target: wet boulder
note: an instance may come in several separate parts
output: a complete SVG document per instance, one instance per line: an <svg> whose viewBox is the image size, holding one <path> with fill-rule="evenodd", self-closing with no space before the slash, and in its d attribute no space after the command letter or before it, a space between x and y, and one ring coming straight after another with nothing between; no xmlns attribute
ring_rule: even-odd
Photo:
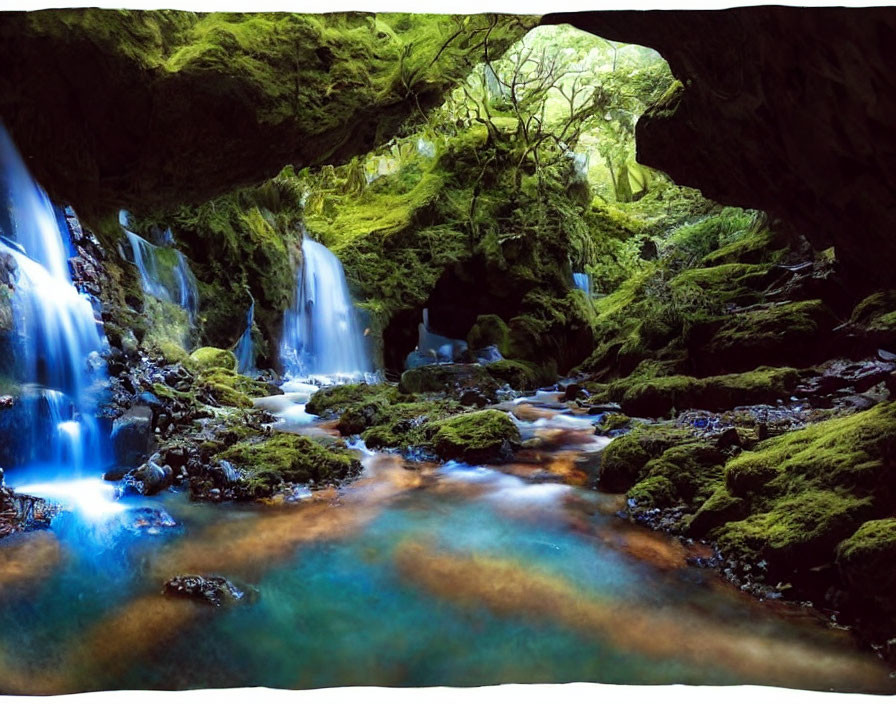
<svg viewBox="0 0 896 704"><path fill-rule="evenodd" d="M151 407L144 405L139 405L131 408L113 422L111 438L116 462L121 466L134 466L140 463L150 454L154 442L153 431L153 413Z"/></svg>

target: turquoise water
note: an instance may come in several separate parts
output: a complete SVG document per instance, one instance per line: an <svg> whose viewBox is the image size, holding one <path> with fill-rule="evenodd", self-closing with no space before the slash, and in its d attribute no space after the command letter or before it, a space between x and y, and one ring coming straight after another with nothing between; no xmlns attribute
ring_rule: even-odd
<svg viewBox="0 0 896 704"><path fill-rule="evenodd" d="M167 510L178 524L155 535L129 530L128 510L88 522L71 513L61 515L43 540L56 540L58 559L49 572L0 586L0 688L3 692L246 686L293 688L359 685L411 686L584 681L611 683L767 684L866 691L891 691L892 681L873 655L859 652L848 638L808 618L785 618L720 582L711 571L685 566L682 548L665 537L640 530L613 516L612 502L600 494L557 484L532 484L499 472L456 465L407 469L393 456L369 456L365 479L340 495L285 508L243 508L192 504L176 493L136 503ZM206 564L205 574L222 574L250 592L249 599L219 608L159 596L165 579L196 564Z"/></svg>

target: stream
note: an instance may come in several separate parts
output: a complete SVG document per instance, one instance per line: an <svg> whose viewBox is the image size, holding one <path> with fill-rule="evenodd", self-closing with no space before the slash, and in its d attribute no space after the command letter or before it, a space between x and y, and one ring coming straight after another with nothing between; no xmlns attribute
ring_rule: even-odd
<svg viewBox="0 0 896 704"><path fill-rule="evenodd" d="M588 465L609 440L593 435L589 419L559 411L550 393L509 404L525 436L547 439L550 449L520 454L516 464L493 467L418 462L362 448L364 475L346 488L297 493L295 500L265 505L191 503L185 493L170 491L155 497L116 498L111 485L94 478L51 484L65 507L48 530L21 534L0 542L0 693L59 693L88 690L259 686L297 688L361 685L411 686L584 681L627 684L761 684L822 690L894 692L896 684L879 658L859 649L848 632L832 628L811 610L780 602L759 602L725 582L712 570L689 565L688 557L709 556L707 550L634 525L616 516L623 499L584 488ZM188 573L225 576L245 594L241 600L221 607L161 594L166 579ZM281 429L314 434L334 434L329 425L303 412L306 394L295 393L280 401ZM8 473L8 484L27 488L29 476ZM174 521L158 521L160 508Z"/></svg>

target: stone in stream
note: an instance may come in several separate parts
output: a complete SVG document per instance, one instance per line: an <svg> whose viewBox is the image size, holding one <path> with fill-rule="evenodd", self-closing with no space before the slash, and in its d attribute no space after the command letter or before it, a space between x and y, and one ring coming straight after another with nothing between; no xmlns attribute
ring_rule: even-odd
<svg viewBox="0 0 896 704"><path fill-rule="evenodd" d="M133 533L155 535L160 534L162 530L176 527L177 523L171 515L161 508L147 507L136 507L128 510L123 517L123 523L125 528Z"/></svg>
<svg viewBox="0 0 896 704"><path fill-rule="evenodd" d="M114 421L111 438L116 461L119 465L128 466L133 466L141 462L149 455L153 438L153 429L152 425L153 415L151 408L145 405L138 405L129 409L120 417Z"/></svg>
<svg viewBox="0 0 896 704"><path fill-rule="evenodd" d="M170 579L165 583L163 593L170 596L193 599L217 607L230 603L241 600L246 596L246 592L239 589L231 582L225 578L218 576L186 575L179 575Z"/></svg>

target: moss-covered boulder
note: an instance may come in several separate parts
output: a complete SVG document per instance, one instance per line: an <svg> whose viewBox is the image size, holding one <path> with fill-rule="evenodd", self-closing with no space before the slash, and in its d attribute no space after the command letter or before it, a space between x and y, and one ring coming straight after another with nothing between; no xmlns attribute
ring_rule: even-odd
<svg viewBox="0 0 896 704"><path fill-rule="evenodd" d="M858 530L838 545L836 551L836 563L842 578L852 597L853 607L865 616L870 615L874 617L875 612L883 612L892 618L896 613L896 606L893 602L893 594L896 587L896 518L889 517L882 519L869 521L861 525Z"/></svg>
<svg viewBox="0 0 896 704"><path fill-rule="evenodd" d="M852 312L849 321L850 327L865 339L869 347L877 346L891 348L896 347L896 290L883 290L875 293L867 297L857 304Z"/></svg>
<svg viewBox="0 0 896 704"><path fill-rule="evenodd" d="M552 383L555 378L555 374L552 368L547 369L534 363L515 360L504 359L484 365L487 371L500 385L507 384L516 391L523 391L532 390L541 385Z"/></svg>
<svg viewBox="0 0 896 704"><path fill-rule="evenodd" d="M799 372L791 368L771 368L763 367L750 372L709 377L701 379L682 375L665 376L634 383L627 388L622 399L622 410L628 415L658 417L663 416L673 410L698 409L714 411L730 409L738 406L773 402L789 397L800 378Z"/></svg>
<svg viewBox="0 0 896 704"><path fill-rule="evenodd" d="M479 315L467 335L467 342L471 350L478 350L490 346L496 346L503 356L510 355L510 328L499 316L492 314Z"/></svg>
<svg viewBox="0 0 896 704"><path fill-rule="evenodd" d="M658 458L668 449L678 444L692 442L694 438L688 432L668 425L642 425L636 427L629 433L613 440L607 447L602 456L598 484L602 490L610 492L625 492L645 476L645 466L652 460Z"/></svg>
<svg viewBox="0 0 896 704"><path fill-rule="evenodd" d="M276 434L272 438L259 441L239 443L216 455L216 459L232 463L242 474L240 481L249 493L257 497L269 496L284 483L337 484L360 473L361 465L355 454L349 451L333 447L326 447L306 437L288 434Z"/></svg>
<svg viewBox="0 0 896 704"><path fill-rule="evenodd" d="M896 507L896 492L893 488L896 475L896 403L885 403L863 412L818 423L768 440L730 460L724 470L725 488L709 499L717 504L737 504L742 519L722 523L708 533L725 555L748 561L767 560L770 574L781 577L790 576L793 571L833 562L836 544L852 535L865 521L890 516Z"/></svg>
<svg viewBox="0 0 896 704"><path fill-rule="evenodd" d="M488 396L493 396L498 385L486 367L478 364L445 364L443 365L431 365L407 370L402 373L399 388L403 393L444 393L457 395L468 389L475 389Z"/></svg>
<svg viewBox="0 0 896 704"><path fill-rule="evenodd" d="M387 139L411 116L432 107L484 57L483 35L488 34L490 55L498 56L534 23L529 19L474 16L265 13L210 13L68 9L4 14L0 21L0 113L22 152L31 156L35 176L57 199L73 203L83 216L129 207L136 211L205 200L228 190L272 176L286 164L338 163Z"/></svg>
<svg viewBox="0 0 896 704"><path fill-rule="evenodd" d="M495 410L485 410L455 416L444 420L428 422L423 430L436 454L443 459L452 460L459 460L469 463L484 463L505 461L510 459L513 448L519 444L521 440L518 428L506 413Z"/></svg>
<svg viewBox="0 0 896 704"><path fill-rule="evenodd" d="M261 397L271 395L271 388L267 383L259 382L230 370L219 367L213 367L199 373L195 378L194 387L194 392L201 396L203 393L211 396L219 405L243 408L249 408L253 407L252 398Z"/></svg>
<svg viewBox="0 0 896 704"><path fill-rule="evenodd" d="M781 304L771 304L740 312L731 316L693 327L689 332L687 343L695 367L702 374L745 371L760 365L778 366L793 365L804 367L827 358L833 338L832 331L837 324L835 316L822 301L818 299Z"/></svg>
<svg viewBox="0 0 896 704"><path fill-rule="evenodd" d="M237 367L237 361L235 356L232 351L228 350L210 347L204 347L196 350L190 354L189 359L190 365L197 371L205 371L217 368L228 371L235 372Z"/></svg>
<svg viewBox="0 0 896 704"><path fill-rule="evenodd" d="M323 388L313 394L306 405L306 412L322 416L339 414L355 404L361 403L366 404L380 400L390 402L396 400L398 396L398 390L394 385L386 384L380 384L372 385L364 383L354 384L336 385Z"/></svg>

